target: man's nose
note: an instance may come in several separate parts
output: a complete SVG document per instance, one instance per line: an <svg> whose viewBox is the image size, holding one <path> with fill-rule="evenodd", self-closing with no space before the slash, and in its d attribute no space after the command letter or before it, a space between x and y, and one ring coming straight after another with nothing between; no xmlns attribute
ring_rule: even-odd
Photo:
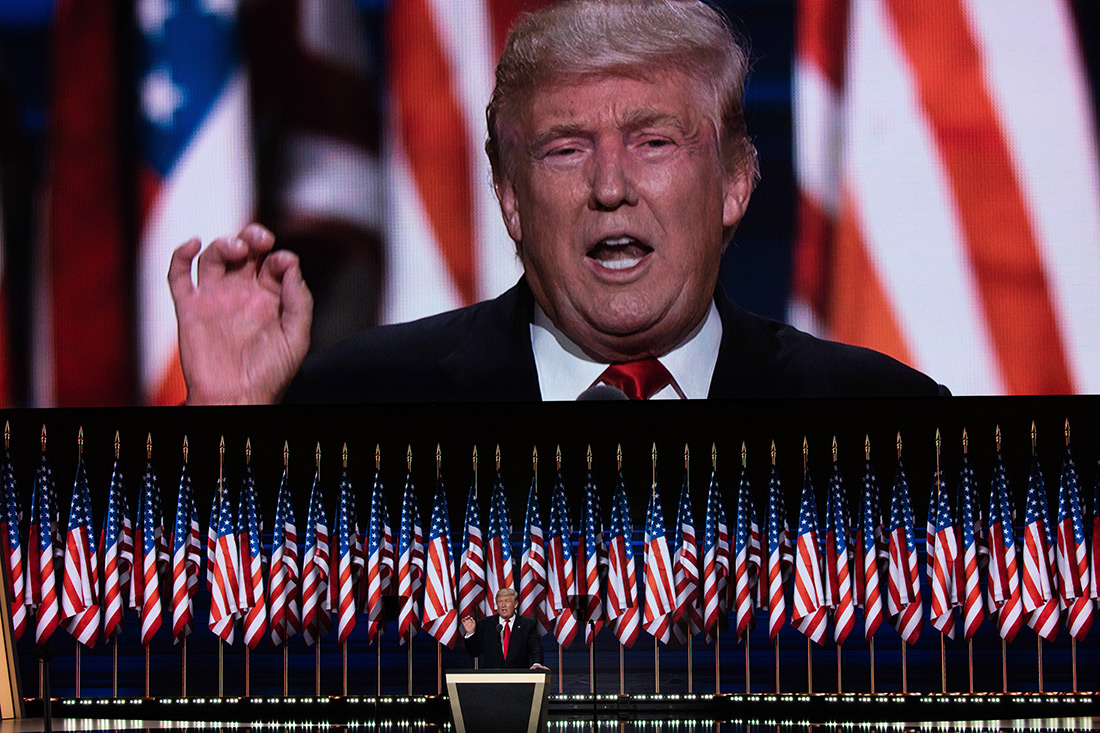
<svg viewBox="0 0 1100 733"><path fill-rule="evenodd" d="M637 202L637 195L632 178L628 170L627 152L621 143L607 141L597 145L593 161L592 184L590 207L594 210L613 210L625 205L634 206Z"/></svg>

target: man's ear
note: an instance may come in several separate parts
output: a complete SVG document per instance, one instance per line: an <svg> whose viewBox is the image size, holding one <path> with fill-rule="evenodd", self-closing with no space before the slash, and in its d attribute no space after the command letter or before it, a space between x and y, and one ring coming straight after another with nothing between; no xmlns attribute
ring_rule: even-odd
<svg viewBox="0 0 1100 733"><path fill-rule="evenodd" d="M517 245L517 250L522 238L522 230L517 196L514 184L510 177L502 175L495 180L494 187L501 209L504 222L509 235Z"/></svg>
<svg viewBox="0 0 1100 733"><path fill-rule="evenodd" d="M747 166L741 165L730 176L726 183L723 210L723 226L732 232L745 214L754 187L753 176Z"/></svg>

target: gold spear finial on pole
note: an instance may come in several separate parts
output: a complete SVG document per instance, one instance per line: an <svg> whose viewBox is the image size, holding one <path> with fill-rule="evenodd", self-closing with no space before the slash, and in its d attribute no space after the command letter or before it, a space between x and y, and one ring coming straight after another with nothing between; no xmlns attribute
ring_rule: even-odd
<svg viewBox="0 0 1100 733"><path fill-rule="evenodd" d="M411 474L411 463L412 459L411 448L411 444L407 446L407 456L406 454L407 462L407 471Z"/></svg>
<svg viewBox="0 0 1100 733"><path fill-rule="evenodd" d="M380 471L380 444L376 443L374 455L375 461L375 466L376 472Z"/></svg>
<svg viewBox="0 0 1100 733"><path fill-rule="evenodd" d="M532 455L533 484L536 497L537 497L538 488L538 457L537 446L533 446Z"/></svg>
<svg viewBox="0 0 1100 733"><path fill-rule="evenodd" d="M586 460L587 470L591 473L592 467L592 451L590 443L587 447L586 456Z"/></svg>
<svg viewBox="0 0 1100 733"><path fill-rule="evenodd" d="M1067 449L1070 444L1070 424L1068 418L1066 418L1065 423L1065 438Z"/></svg>
<svg viewBox="0 0 1100 733"><path fill-rule="evenodd" d="M495 452L494 456L495 462L495 470L499 473L501 469L501 452L500 447L498 442L495 447Z"/></svg>
<svg viewBox="0 0 1100 733"><path fill-rule="evenodd" d="M964 456L968 454L968 435L967 430L964 426L962 438L963 452Z"/></svg>
<svg viewBox="0 0 1100 733"><path fill-rule="evenodd" d="M289 455L289 444L288 440L284 440L283 459L284 465L284 469L288 469Z"/></svg>
<svg viewBox="0 0 1100 733"><path fill-rule="evenodd" d="M657 451L655 442L653 442L651 452L652 480L652 492L655 497L656 494L656 473Z"/></svg>
<svg viewBox="0 0 1100 733"><path fill-rule="evenodd" d="M936 481L937 503L939 498L942 487L941 460L941 452L942 446L941 433L939 428L937 428L935 434L936 458Z"/></svg>
<svg viewBox="0 0 1100 733"><path fill-rule="evenodd" d="M865 434L865 460L870 462L870 446L869 435Z"/></svg>
<svg viewBox="0 0 1100 733"><path fill-rule="evenodd" d="M437 445L435 454L436 462L436 476L438 480L441 472L441 446L439 442Z"/></svg>
<svg viewBox="0 0 1100 733"><path fill-rule="evenodd" d="M114 458L116 461L119 460L120 452L120 434L117 429L114 438L113 446L114 448ZM186 435L185 437L185 463L186 461Z"/></svg>
<svg viewBox="0 0 1100 733"><path fill-rule="evenodd" d="M477 499L478 495L478 478L477 474L478 460L478 455L477 446L475 445L472 452L473 485L474 498Z"/></svg>
<svg viewBox="0 0 1100 733"><path fill-rule="evenodd" d="M317 475L319 480L319 476L321 461L321 446L319 441L317 441L315 449L315 466Z"/></svg>
<svg viewBox="0 0 1100 733"><path fill-rule="evenodd" d="M804 476L808 475L808 441L806 436L804 436L802 450L803 460Z"/></svg>
<svg viewBox="0 0 1100 733"><path fill-rule="evenodd" d="M41 444L41 451L45 454L46 448L46 426L43 424L41 432L40 442Z"/></svg>
<svg viewBox="0 0 1100 733"><path fill-rule="evenodd" d="M250 437L246 437L246 445L245 449L246 461L246 465L250 465L252 451L251 446Z"/></svg>
<svg viewBox="0 0 1100 733"><path fill-rule="evenodd" d="M832 450L832 460L835 465L838 461L838 448L837 439L835 434L832 439L831 452Z"/></svg>
<svg viewBox="0 0 1100 733"><path fill-rule="evenodd" d="M622 468L622 451L621 444L617 444L616 456L617 464L617 470L621 472Z"/></svg>
<svg viewBox="0 0 1100 733"><path fill-rule="evenodd" d="M4 444L5 450L10 449L10 421L5 421L4 438Z"/></svg>
<svg viewBox="0 0 1100 733"><path fill-rule="evenodd" d="M183 439L182 449L183 461L186 464L188 461L189 452L189 448L188 437L185 435ZM116 431L116 457L117 459L118 439L118 434Z"/></svg>
<svg viewBox="0 0 1100 733"><path fill-rule="evenodd" d="M561 463L562 457L560 444L556 446L556 457L555 455L556 463L556 470L559 471L561 470Z"/></svg>
<svg viewBox="0 0 1100 733"><path fill-rule="evenodd" d="M999 424L995 425L995 439L996 451L999 453L1001 449L1002 438L1001 431Z"/></svg>
<svg viewBox="0 0 1100 733"><path fill-rule="evenodd" d="M1030 433L1031 439L1031 448L1032 456L1036 455L1037 447L1037 431L1036 424L1034 420L1032 420Z"/></svg>
<svg viewBox="0 0 1100 733"><path fill-rule="evenodd" d="M342 445L342 468L345 469L347 468L348 458L348 451L347 444L345 441Z"/></svg>
<svg viewBox="0 0 1100 733"><path fill-rule="evenodd" d="M78 460L82 459L83 445L84 441L83 429L81 425L78 429L78 435L77 439L78 449Z"/></svg>
<svg viewBox="0 0 1100 733"><path fill-rule="evenodd" d="M147 460L151 460L152 447L151 432L147 434L147 440L146 444L147 454Z"/></svg>
<svg viewBox="0 0 1100 733"><path fill-rule="evenodd" d="M684 452L685 480L690 486L690 456L689 447L687 443L685 443Z"/></svg>
<svg viewBox="0 0 1100 733"><path fill-rule="evenodd" d="M897 455L899 462L902 457L902 440L900 430L897 434L896 444L897 450Z"/></svg>
<svg viewBox="0 0 1100 733"><path fill-rule="evenodd" d="M772 438L770 450L771 465L774 467L776 464L776 449L775 440Z"/></svg>
<svg viewBox="0 0 1100 733"><path fill-rule="evenodd" d="M219 507L222 500L224 479L224 468L225 442L224 435L220 436L219 449L219 462L218 485L218 497Z"/></svg>

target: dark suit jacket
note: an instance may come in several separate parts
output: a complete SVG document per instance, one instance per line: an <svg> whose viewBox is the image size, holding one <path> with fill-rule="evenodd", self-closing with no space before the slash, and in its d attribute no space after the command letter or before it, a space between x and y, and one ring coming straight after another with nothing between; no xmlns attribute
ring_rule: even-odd
<svg viewBox="0 0 1100 733"><path fill-rule="evenodd" d="M533 664L543 662L543 649L534 620L524 617L516 613L513 617L513 623L510 633L507 659L502 659L502 642L499 629L501 622L498 614L478 620L474 633L464 639L466 649L471 657L478 657L481 668L518 668L527 669Z"/></svg>
<svg viewBox="0 0 1100 733"><path fill-rule="evenodd" d="M370 329L307 359L288 391L286 402L323 404L397 402L537 401L541 399L529 332L535 301L524 279L496 299L412 322ZM879 352L815 338L788 325L758 317L739 308L719 289L714 296L724 331L709 394L710 399L812 397L898 397L947 395L947 390L923 374Z"/></svg>

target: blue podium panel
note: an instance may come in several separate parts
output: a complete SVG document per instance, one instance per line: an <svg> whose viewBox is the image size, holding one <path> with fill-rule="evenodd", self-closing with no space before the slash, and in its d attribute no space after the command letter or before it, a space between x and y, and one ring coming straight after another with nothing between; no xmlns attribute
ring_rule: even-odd
<svg viewBox="0 0 1100 733"><path fill-rule="evenodd" d="M493 731L497 733L534 733L546 730L550 675L547 671L524 670L464 670L446 672L447 691L456 733L478 733L482 731Z"/></svg>

